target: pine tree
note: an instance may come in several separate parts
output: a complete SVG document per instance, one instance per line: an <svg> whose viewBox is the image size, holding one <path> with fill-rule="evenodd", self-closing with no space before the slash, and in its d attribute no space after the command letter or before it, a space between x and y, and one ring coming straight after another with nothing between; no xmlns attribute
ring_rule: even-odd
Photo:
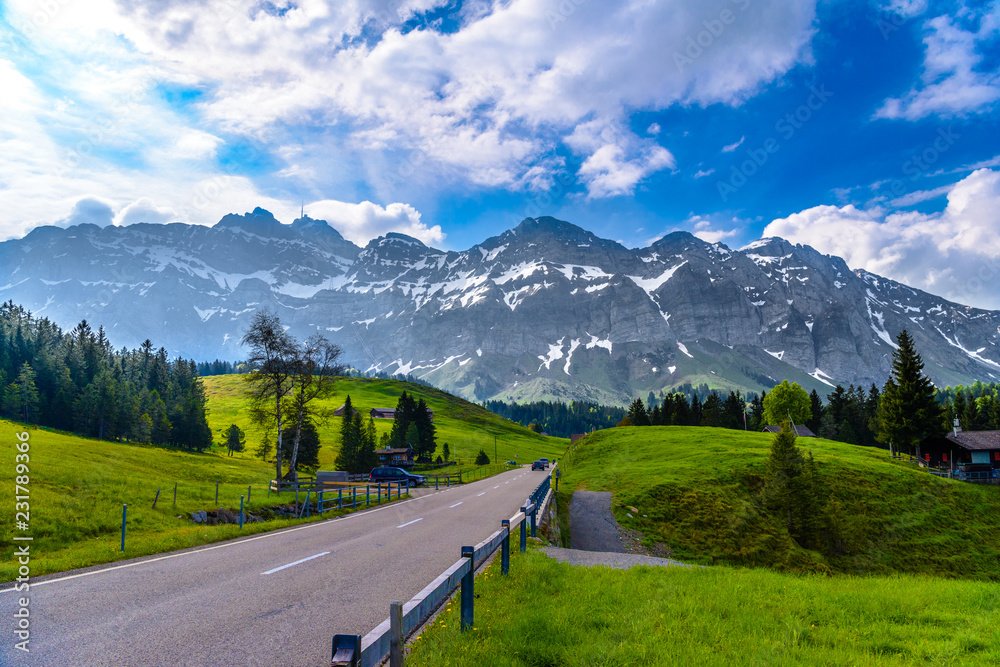
<svg viewBox="0 0 1000 667"><path fill-rule="evenodd" d="M442 452L444 461L449 461L451 453L449 445L446 441L443 445L443 449Z"/></svg>
<svg viewBox="0 0 1000 667"><path fill-rule="evenodd" d="M484 449L481 448L475 460L475 464L478 466L481 466L490 464L490 460Z"/></svg>
<svg viewBox="0 0 1000 667"><path fill-rule="evenodd" d="M641 399L636 398L630 405L628 413L628 418L631 423L636 426L651 426L649 417L646 408Z"/></svg>
<svg viewBox="0 0 1000 667"><path fill-rule="evenodd" d="M893 355L893 363L891 375L883 390L876 419L877 425L876 436L879 442L893 443L896 448L904 448L919 455L919 444L923 439L940 433L942 409L937 402L933 385L923 372L923 363L907 331L902 330L896 340L898 348Z"/></svg>
<svg viewBox="0 0 1000 667"><path fill-rule="evenodd" d="M814 433L819 434L821 422L824 410L820 397L817 391L813 389L810 394L810 398L811 418L804 424Z"/></svg>
<svg viewBox="0 0 1000 667"><path fill-rule="evenodd" d="M336 469L353 473L359 470L359 452L361 445L359 435L354 428L354 418L357 414L352 405L349 394L345 400L340 432L341 438L341 448L335 461Z"/></svg>
<svg viewBox="0 0 1000 667"><path fill-rule="evenodd" d="M231 456L235 453L244 452L246 443L245 434L236 424L232 424L227 430L227 437L224 445L228 450L228 455Z"/></svg>

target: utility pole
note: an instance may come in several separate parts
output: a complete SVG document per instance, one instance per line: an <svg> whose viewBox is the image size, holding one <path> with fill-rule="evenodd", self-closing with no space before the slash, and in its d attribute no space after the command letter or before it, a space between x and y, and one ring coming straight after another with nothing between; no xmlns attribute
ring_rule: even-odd
<svg viewBox="0 0 1000 667"><path fill-rule="evenodd" d="M497 462L497 436L496 434L494 435L495 447L494 464L498 463Z"/></svg>

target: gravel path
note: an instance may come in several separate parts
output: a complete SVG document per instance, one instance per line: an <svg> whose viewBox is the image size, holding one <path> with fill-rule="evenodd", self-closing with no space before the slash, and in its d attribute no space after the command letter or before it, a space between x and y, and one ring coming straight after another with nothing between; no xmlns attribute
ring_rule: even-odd
<svg viewBox="0 0 1000 667"><path fill-rule="evenodd" d="M627 569L637 565L669 567L690 567L692 566L669 558L661 558L629 553L582 551L575 549L566 549L555 547L546 547L542 549L549 557L562 562L567 562L573 565L592 566L605 566L617 569Z"/></svg>
<svg viewBox="0 0 1000 667"><path fill-rule="evenodd" d="M620 536L619 528L611 510L612 493L608 492L596 492L577 490L573 494L570 504L570 521L571 539L570 543L574 550L602 552L627 553L626 547Z"/></svg>

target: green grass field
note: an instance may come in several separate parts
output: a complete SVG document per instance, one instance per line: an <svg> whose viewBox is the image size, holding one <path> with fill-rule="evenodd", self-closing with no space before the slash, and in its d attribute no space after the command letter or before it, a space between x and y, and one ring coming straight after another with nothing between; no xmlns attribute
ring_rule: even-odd
<svg viewBox="0 0 1000 667"><path fill-rule="evenodd" d="M611 491L619 524L644 532L648 543L666 545L676 558L708 567L611 569L575 567L551 560L536 550L512 558L511 574L503 578L495 561L476 581L476 628L459 633L459 604L451 604L420 637L406 663L413 666L476 665L488 666L761 665L1000 665L1000 535L1000 489L938 479L889 457L886 452L817 439L799 439L799 446L813 452L836 519L838 550L832 555L803 550L755 499L772 436L711 428L629 427L592 433L561 460L563 472L558 499L563 522L573 488Z"/></svg>
<svg viewBox="0 0 1000 667"><path fill-rule="evenodd" d="M274 467L247 453L230 457L220 445L200 454L159 447L92 440L41 429L29 429L30 533L33 537L31 568L34 576L189 547L292 525L313 519L268 521L239 528L231 525L210 526L193 524L185 514L222 506L236 511L251 485L249 510L292 500L290 493L268 497L268 481L274 477ZM481 446L492 456L494 434L501 462L515 455L528 462L542 456L554 457L564 451L567 441L542 437L474 405L439 391L396 381L343 379L328 407L339 407L348 390L358 407L394 407L401 391L416 391L434 409L439 443L448 442L463 465L442 470L448 473L473 468L473 459ZM8 500L0 503L0 582L15 578L17 567L10 557L14 550L12 538L16 533L14 435L25 428L19 424L0 420L0 429L10 455L0 474ZM258 437L245 417L240 378L234 375L206 379L211 426L218 442L223 428L236 423L247 429L251 448ZM334 418L320 428L323 447L320 452L322 468L332 470L339 446L339 418ZM122 504L129 504L125 553L120 552ZM158 488L162 490L155 511L151 507ZM219 482L219 505L215 505L215 482ZM379 431L388 431L389 421L378 423ZM173 505L174 482L178 485L177 505Z"/></svg>
<svg viewBox="0 0 1000 667"><path fill-rule="evenodd" d="M688 427L628 427L595 432L579 444L563 462L564 474L559 494L564 508L574 487L613 493L617 521L623 526L641 531L650 543L665 544L679 560L693 563L767 567L789 571L846 573L855 575L906 573L955 578L1000 580L1000 489L937 478L906 463L892 460L886 451L813 438L798 438L799 448L812 452L828 494L832 526L829 554L801 549L788 535L782 523L754 502L773 435L721 429ZM622 504L640 510L632 518Z"/></svg>
<svg viewBox="0 0 1000 667"><path fill-rule="evenodd" d="M400 381L362 378L341 378L336 381L334 396L317 403L331 412L344 403L346 396L350 395L353 406L364 414L376 407L395 408L401 393L405 391L425 400L434 413L438 446L436 454L442 453L444 442L449 444L451 456L459 465L442 471L452 473L473 467L476 454L482 447L492 461L494 457L494 438L496 438L496 457L499 461L516 460L527 464L540 457L559 457L569 443L566 439L544 437L494 414L479 406L437 389ZM222 442L224 429L235 423L247 433L247 451L240 456L250 459L263 434L250 423L243 391L242 375L205 377L204 384L209 400L209 422L215 442ZM332 417L325 423L317 424L322 446L319 455L322 470L335 470L334 462L339 451L341 418ZM392 420L374 420L379 434L391 431Z"/></svg>
<svg viewBox="0 0 1000 667"><path fill-rule="evenodd" d="M463 633L459 629L459 605L457 598L416 641L406 663L415 667L476 665L480 667L735 665L871 666L924 665L994 665L1000 663L1000 588L997 584L913 576L873 577L789 575L764 569L639 567L628 570L577 567L553 561L537 550L513 556L509 576L500 575L498 560L476 579L475 630Z"/></svg>

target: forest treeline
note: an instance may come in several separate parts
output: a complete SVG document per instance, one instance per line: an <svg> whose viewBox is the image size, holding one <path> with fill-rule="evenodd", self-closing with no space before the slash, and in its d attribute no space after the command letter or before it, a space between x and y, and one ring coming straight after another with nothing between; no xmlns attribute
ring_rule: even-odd
<svg viewBox="0 0 1000 667"><path fill-rule="evenodd" d="M172 445L200 451L212 445L212 434L206 419L207 401L199 376L197 365L193 360L170 359L164 348L156 349L148 338L138 349L114 349L103 328L94 329L84 320L68 333L48 319L35 317L26 309L10 301L0 305L0 386L2 390L2 412L5 417L100 439Z"/></svg>

